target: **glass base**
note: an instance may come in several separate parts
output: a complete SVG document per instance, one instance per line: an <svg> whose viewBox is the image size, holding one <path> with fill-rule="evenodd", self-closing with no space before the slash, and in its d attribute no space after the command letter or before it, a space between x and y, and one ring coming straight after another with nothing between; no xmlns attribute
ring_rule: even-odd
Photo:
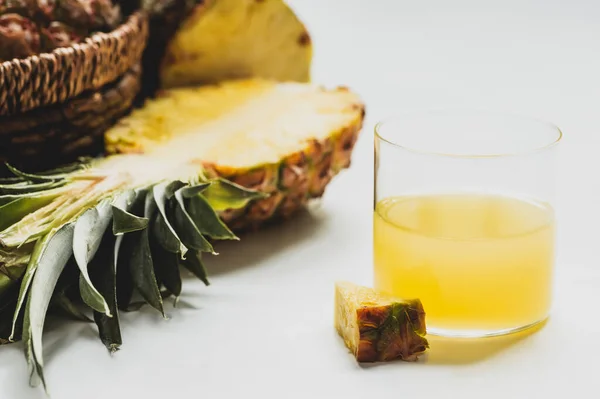
<svg viewBox="0 0 600 399"><path fill-rule="evenodd" d="M504 329L492 330L464 329L444 329L427 326L427 334L435 336L451 338L480 338L502 336L517 333L543 324L548 318L548 317L542 319L526 325Z"/></svg>

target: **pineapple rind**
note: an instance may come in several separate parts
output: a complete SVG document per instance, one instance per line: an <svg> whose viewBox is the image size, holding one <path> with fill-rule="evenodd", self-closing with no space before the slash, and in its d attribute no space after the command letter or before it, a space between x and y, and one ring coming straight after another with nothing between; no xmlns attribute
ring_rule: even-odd
<svg viewBox="0 0 600 399"><path fill-rule="evenodd" d="M421 303L418 299L406 300L397 299L378 292L372 289L345 282L338 282L336 286L335 303L335 327L338 333L343 339L346 346L359 362L369 362L388 361L398 359L406 361L415 361L429 347L426 335L425 313Z"/></svg>

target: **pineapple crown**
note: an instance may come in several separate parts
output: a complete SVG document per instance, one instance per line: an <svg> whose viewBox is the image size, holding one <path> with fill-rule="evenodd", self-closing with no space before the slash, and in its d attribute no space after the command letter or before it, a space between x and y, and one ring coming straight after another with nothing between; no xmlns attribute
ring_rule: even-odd
<svg viewBox="0 0 600 399"><path fill-rule="evenodd" d="M35 386L41 381L46 388L43 372L42 334L46 313L51 309L58 309L74 318L91 321L84 312L91 311L101 339L110 352L117 351L122 343L119 321L119 310L134 310L147 303L165 317L163 302L168 296L180 297L182 284L179 268L184 267L208 285L207 273L202 262L202 253L216 254L212 244L213 240L237 240L236 235L219 219L218 212L242 207L265 195L222 179L207 179L196 165L171 168L145 156L114 156L95 162L85 161L41 174L29 174L7 165L14 177L0 179L0 336L3 343L23 340L30 373L30 383ZM133 302L134 293L142 300Z"/></svg>

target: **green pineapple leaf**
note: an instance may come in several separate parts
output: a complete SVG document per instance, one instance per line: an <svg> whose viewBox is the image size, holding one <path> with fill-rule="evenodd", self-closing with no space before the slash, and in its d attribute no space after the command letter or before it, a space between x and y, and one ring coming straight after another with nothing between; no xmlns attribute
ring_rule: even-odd
<svg viewBox="0 0 600 399"><path fill-rule="evenodd" d="M244 207L251 201L268 197L268 194L258 191L248 189L242 186L220 178L211 183L211 184L203 193L203 195L214 210L218 212L230 209L238 209Z"/></svg>
<svg viewBox="0 0 600 399"><path fill-rule="evenodd" d="M191 186L181 188L183 198L190 198L194 197L198 195L208 188L211 184L209 183L202 183L204 184L199 184Z"/></svg>
<svg viewBox="0 0 600 399"><path fill-rule="evenodd" d="M116 277L117 273L117 258L120 246L124 236L113 237L108 230L101 242L100 247L90 262L90 276L95 285L100 293L106 301L110 312L110 317L104 312L94 311L93 316L99 331L99 335L100 339L110 353L116 352L122 344L120 325L117 303Z"/></svg>
<svg viewBox="0 0 600 399"><path fill-rule="evenodd" d="M18 259L15 261L18 263L8 264L0 262L0 298L2 298L2 295L10 290L18 284L21 278L24 274L26 270L27 261ZM0 256L2 255L2 251L0 249Z"/></svg>
<svg viewBox="0 0 600 399"><path fill-rule="evenodd" d="M144 230L148 227L149 221L147 218L137 216L122 209L113 205L113 235L120 235L128 233L136 232Z"/></svg>
<svg viewBox="0 0 600 399"><path fill-rule="evenodd" d="M74 162L40 172L37 172L36 175L43 176L51 176L63 178L67 178L68 177L75 172L85 170L89 168L90 162L94 159L89 157L81 157L78 162Z"/></svg>
<svg viewBox="0 0 600 399"><path fill-rule="evenodd" d="M180 240L178 236L173 232L169 222L166 221L160 212L151 222L151 227L152 233L157 242L166 250L173 253L180 253L184 247L187 253L187 249Z"/></svg>
<svg viewBox="0 0 600 399"><path fill-rule="evenodd" d="M6 295L0 296L0 345L12 342L7 338L11 335L10 334L12 326L12 317L16 303L16 287L12 287L15 292L5 292ZM23 325L19 325L20 328ZM20 331L17 333L20 335Z"/></svg>
<svg viewBox="0 0 600 399"><path fill-rule="evenodd" d="M148 229L141 230L129 233L124 236L119 255L127 265L131 274L132 280L135 287L147 303L160 312L164 316L163 302L160 293L154 272L154 267L149 244Z"/></svg>
<svg viewBox="0 0 600 399"><path fill-rule="evenodd" d="M157 277L167 289L171 293L177 297L181 295L182 284L181 277L178 266L177 259L179 255L175 252L168 251L159 244L155 235L149 233L148 237L150 244L152 258L155 271ZM151 220L155 221L157 217L163 217L157 211L158 208L154 199L153 192L149 191L146 197L145 204L145 216Z"/></svg>
<svg viewBox="0 0 600 399"><path fill-rule="evenodd" d="M192 248L198 251L208 252L216 254L212 246L201 233L193 220L187 211L185 205L181 190L179 190L175 193L174 216L176 229L182 238L182 240L187 247Z"/></svg>
<svg viewBox="0 0 600 399"><path fill-rule="evenodd" d="M68 179L73 173L84 170L89 167L89 159L74 163L56 168L50 169L40 173L26 173L7 163L5 165L11 173L12 173L17 177L10 180L4 179L8 181L15 181L15 179L27 180L33 183L41 183L59 180Z"/></svg>
<svg viewBox="0 0 600 399"><path fill-rule="evenodd" d="M182 242L182 241L169 221L167 213L167 207L168 199L167 197L171 190L168 183L160 183L152 188L153 196L160 214L154 221L152 228L157 241L167 250L174 253L181 252L182 256L188 251L187 247Z"/></svg>
<svg viewBox="0 0 600 399"><path fill-rule="evenodd" d="M26 180L20 177L4 177L0 178L0 184L9 184L24 183L27 181Z"/></svg>
<svg viewBox="0 0 600 399"><path fill-rule="evenodd" d="M214 239L233 240L240 240L221 220L203 195L199 194L192 197L187 201L187 209L191 217L198 227L201 233Z"/></svg>
<svg viewBox="0 0 600 399"><path fill-rule="evenodd" d="M181 295L182 285L182 281L178 261L179 255L166 250L159 245L154 237L150 237L150 244L153 262L157 276L168 291L177 298Z"/></svg>
<svg viewBox="0 0 600 399"><path fill-rule="evenodd" d="M17 327L17 323L20 313L22 307L28 294L31 283L38 267L39 259L46 247L52 235L48 234L37 241L33 249L32 254L25 271L21 284L17 300L16 308L13 316L13 320L11 332L9 339L12 342L15 338L15 334ZM72 248L70 244L68 248Z"/></svg>
<svg viewBox="0 0 600 399"><path fill-rule="evenodd" d="M165 317L162 299L154 271L154 266L150 247L149 236L149 230L146 228L138 231L130 232L124 236L122 244L122 249L118 255L123 257L129 268L134 286L148 304L160 312ZM152 197L145 193L140 193L140 200L135 202L143 206L138 206L135 208L143 208L144 219L148 220L152 216L156 209L156 205ZM135 214L140 212L140 209L134 209Z"/></svg>
<svg viewBox="0 0 600 399"><path fill-rule="evenodd" d="M15 284L15 280L14 280L8 276L2 273L0 273L0 297L6 292Z"/></svg>
<svg viewBox="0 0 600 399"><path fill-rule="evenodd" d="M65 292L56 292L53 298L53 303L62 309L65 313L71 317L76 320L87 322L92 322L92 320L84 313L81 310L72 300L68 298Z"/></svg>
<svg viewBox="0 0 600 399"><path fill-rule="evenodd" d="M111 207L108 201L103 201L95 207L89 209L80 216L75 222L73 246L74 257L81 273L79 279L79 288L81 297L86 304L94 310L105 314L110 317L111 315L109 307L105 299L92 284L88 271L88 264L96 254L101 243L103 237L112 219Z"/></svg>
<svg viewBox="0 0 600 399"><path fill-rule="evenodd" d="M166 200L170 200L174 197L175 192L182 188L186 187L185 183L179 180L175 180L170 182L165 185L164 192Z"/></svg>
<svg viewBox="0 0 600 399"><path fill-rule="evenodd" d="M43 328L47 310L58 280L63 271L66 264L73 253L72 248L74 229L74 224L69 222L54 233L50 232L48 240L44 240L46 244L40 249L32 260L37 266L37 270L33 278L26 307L25 323L28 341L27 346L30 352L28 358L30 364L31 380L32 385L36 385L37 378L41 379L45 389L47 389L43 373L43 357L42 338Z"/></svg>
<svg viewBox="0 0 600 399"><path fill-rule="evenodd" d="M32 199L45 198L49 201L54 199L65 193L64 192L66 187L62 186L58 187L55 187L51 189L37 192L24 193L16 194L12 194L0 195L0 206L8 204L20 199Z"/></svg>
<svg viewBox="0 0 600 399"><path fill-rule="evenodd" d="M44 191L63 186L67 183L64 179L63 181L51 181L35 184L31 184L27 182L21 182L13 184L4 184L0 185L0 195L12 195L29 194Z"/></svg>
<svg viewBox="0 0 600 399"><path fill-rule="evenodd" d="M50 194L36 196L16 198L12 201L0 206L0 231L2 231L16 223L25 216L50 203L53 199L57 197L57 194L53 193L48 193Z"/></svg>
<svg viewBox="0 0 600 399"><path fill-rule="evenodd" d="M116 289L117 307L121 310L126 310L131 302L134 289L133 281L127 259L122 255L123 249L123 242L124 236L117 236L115 243L116 281Z"/></svg>
<svg viewBox="0 0 600 399"><path fill-rule="evenodd" d="M208 274L206 269L201 260L201 253L191 253L184 259L180 259L180 264L191 272L202 281L203 281L206 286L210 285L208 278Z"/></svg>

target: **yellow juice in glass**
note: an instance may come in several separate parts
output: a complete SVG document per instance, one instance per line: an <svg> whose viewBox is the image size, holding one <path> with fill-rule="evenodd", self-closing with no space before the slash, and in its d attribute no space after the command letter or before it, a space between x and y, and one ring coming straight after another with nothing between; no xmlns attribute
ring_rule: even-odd
<svg viewBox="0 0 600 399"><path fill-rule="evenodd" d="M552 208L547 205L509 197L481 194L442 194L385 198L377 203L374 218L374 275L376 288L406 298L420 298L424 307L429 332L445 335L469 335L468 330L476 335L491 331L511 330L538 322L546 318L550 309L554 253L554 216Z"/></svg>

